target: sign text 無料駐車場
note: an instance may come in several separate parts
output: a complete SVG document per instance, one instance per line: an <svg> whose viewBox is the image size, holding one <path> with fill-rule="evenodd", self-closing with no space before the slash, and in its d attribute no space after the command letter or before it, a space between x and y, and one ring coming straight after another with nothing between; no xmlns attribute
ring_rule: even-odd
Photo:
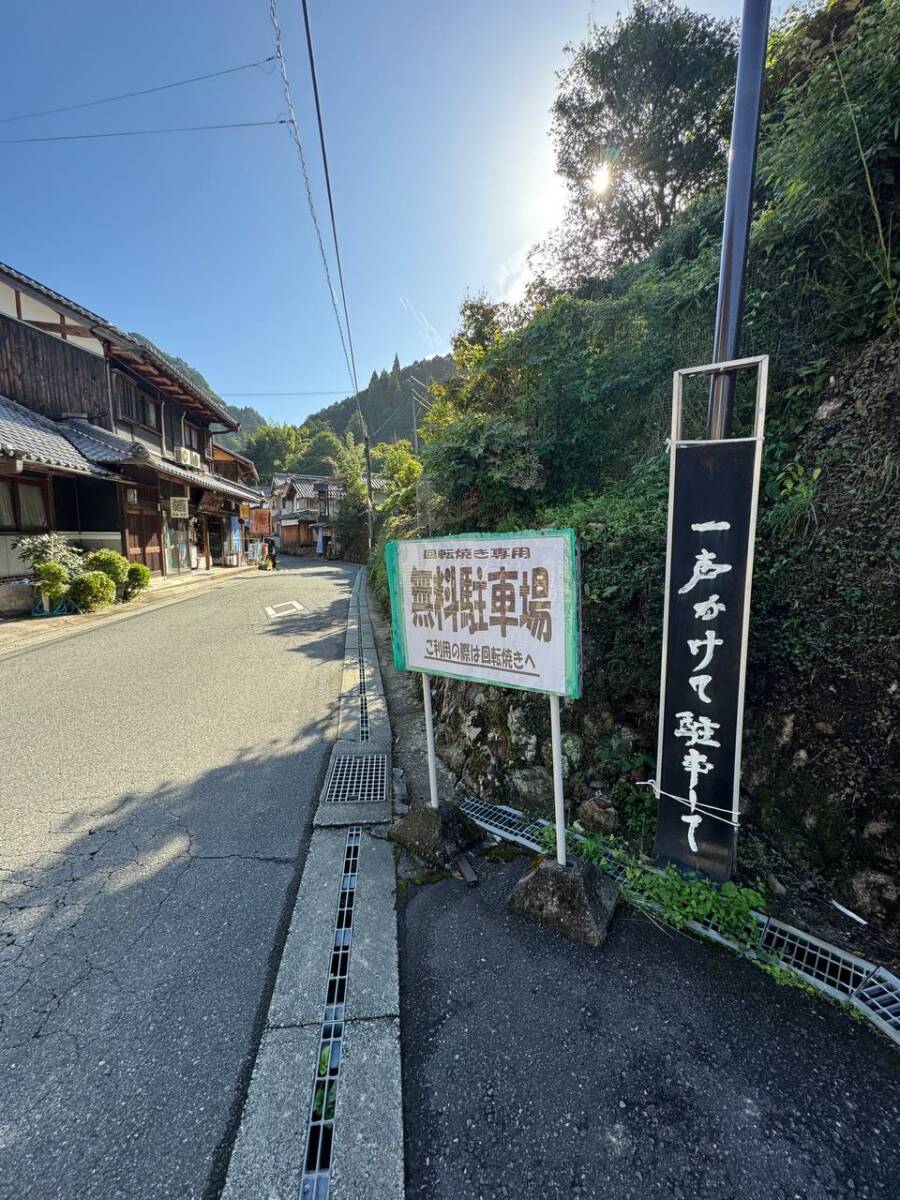
<svg viewBox="0 0 900 1200"><path fill-rule="evenodd" d="M394 656L397 668L558 695L580 695L580 628L577 548L573 529L499 534L484 534L390 542L386 550L393 622Z"/></svg>

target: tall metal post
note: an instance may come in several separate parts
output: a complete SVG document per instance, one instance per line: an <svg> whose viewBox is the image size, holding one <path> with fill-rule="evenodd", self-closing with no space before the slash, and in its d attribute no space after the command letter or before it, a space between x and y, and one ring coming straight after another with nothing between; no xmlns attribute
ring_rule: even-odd
<svg viewBox="0 0 900 1200"><path fill-rule="evenodd" d="M438 806L437 771L436 766L436 753L434 733L430 676L423 672L422 677L427 749L427 758L430 800L430 807L436 810Z"/></svg>
<svg viewBox="0 0 900 1200"><path fill-rule="evenodd" d="M364 435L365 458L367 489L367 517L368 539L368 550L371 555L374 545L374 515L370 449L370 440L367 428Z"/></svg>
<svg viewBox="0 0 900 1200"><path fill-rule="evenodd" d="M744 0L743 4L735 99L730 148L713 354L713 363L738 359L745 285L755 170L771 0ZM707 418L706 438L720 440L730 435L733 419L735 375L728 373L714 377L711 384Z"/></svg>
<svg viewBox="0 0 900 1200"><path fill-rule="evenodd" d="M557 861L561 866L566 866L565 815L560 713L560 697L551 693L550 699L552 761L554 802L554 815L556 831Z"/></svg>

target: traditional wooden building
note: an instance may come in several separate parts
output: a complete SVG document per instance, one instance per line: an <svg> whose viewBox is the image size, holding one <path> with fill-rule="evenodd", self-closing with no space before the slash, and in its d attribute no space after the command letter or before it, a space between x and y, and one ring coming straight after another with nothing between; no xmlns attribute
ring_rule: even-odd
<svg viewBox="0 0 900 1200"><path fill-rule="evenodd" d="M317 553L329 557L341 553L335 537L334 524L340 502L344 494L343 480L339 477L310 475L287 472L275 472L272 481L271 502L274 528L280 540L281 548L287 553L310 554ZM386 485L383 479L373 476L373 500L376 509L386 498Z"/></svg>
<svg viewBox="0 0 900 1200"><path fill-rule="evenodd" d="M238 424L220 401L187 376L157 348L10 267L0 263L0 402L5 404L4 478L14 478L0 499L0 577L15 575L21 568L11 544L17 534L37 528L38 502L19 478L39 476L44 498L44 529L56 529L84 545L113 545L131 560L145 563L154 572L168 575L242 562L245 551L243 528L249 506L260 502L260 492L237 477L241 471L216 470L214 433L238 430ZM60 437L78 457L65 462L65 454L48 453L41 462L30 456L29 436L59 444ZM22 411L43 419L27 433Z"/></svg>

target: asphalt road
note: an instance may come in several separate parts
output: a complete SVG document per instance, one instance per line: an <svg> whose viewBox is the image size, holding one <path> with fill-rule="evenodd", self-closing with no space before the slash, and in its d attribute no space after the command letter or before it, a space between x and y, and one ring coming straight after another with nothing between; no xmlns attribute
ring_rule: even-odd
<svg viewBox="0 0 900 1200"><path fill-rule="evenodd" d="M664 932L626 909L619 913L602 950L583 947L504 911L503 902L526 863L490 864L476 858L481 886L470 889L455 879L410 888L401 921L401 1007L408 1200L518 1200L522 1197L642 1200L895 1200L900 1194L900 1058L895 1047L830 1004L777 982L721 949Z"/></svg>
<svg viewBox="0 0 900 1200"><path fill-rule="evenodd" d="M237 576L204 594L0 660L0 1196L3 1200L212 1198L219 1190L309 837L312 810L335 732L348 600L355 567L283 559L284 571ZM309 612L270 619L265 607L298 600Z"/></svg>

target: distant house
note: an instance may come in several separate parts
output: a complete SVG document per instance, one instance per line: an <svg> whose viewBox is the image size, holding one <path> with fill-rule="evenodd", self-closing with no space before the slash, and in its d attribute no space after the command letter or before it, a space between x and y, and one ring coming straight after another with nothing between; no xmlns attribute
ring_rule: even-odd
<svg viewBox="0 0 900 1200"><path fill-rule="evenodd" d="M344 491L343 481L339 477L310 475L277 471L272 478L270 502L273 514L273 528L284 552L303 554L319 553L327 557L339 555L341 549L335 538L334 522ZM386 499L387 487L383 478L373 476L373 502L376 508Z"/></svg>
<svg viewBox="0 0 900 1200"><path fill-rule="evenodd" d="M84 547L111 546L158 574L169 575L240 563L246 555L246 527L252 505L262 502L258 490L244 481L256 473L243 457L234 470L217 457L213 434L237 430L239 424L216 398L190 380L156 349L13 268L0 263L0 578L22 574L22 564L12 544L23 533L56 530Z"/></svg>

